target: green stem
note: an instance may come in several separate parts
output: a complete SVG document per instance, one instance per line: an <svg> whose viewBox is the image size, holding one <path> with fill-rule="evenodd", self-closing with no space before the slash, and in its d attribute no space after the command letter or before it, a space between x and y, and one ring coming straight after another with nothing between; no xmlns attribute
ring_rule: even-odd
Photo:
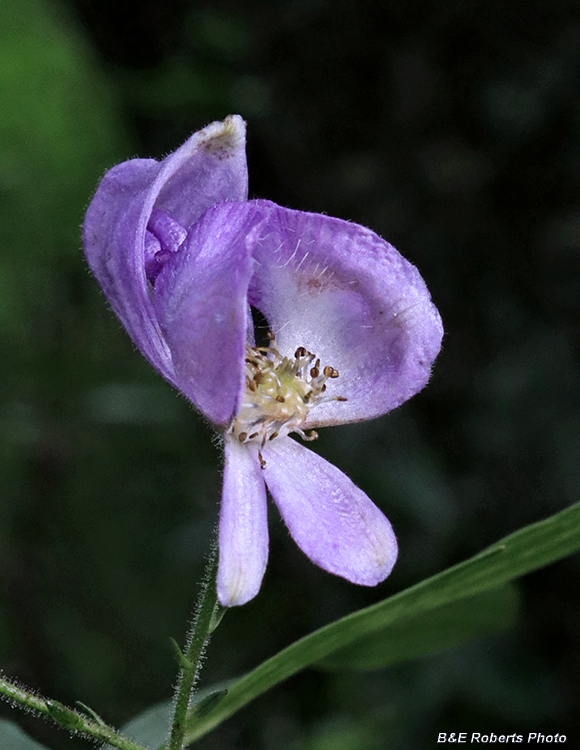
<svg viewBox="0 0 580 750"><path fill-rule="evenodd" d="M175 697L175 705L168 750L183 750L185 743L186 719L194 687L200 671L201 660L210 637L218 622L220 606L217 600L216 579L218 560L218 547L215 543L211 550L206 572L206 577L201 590L194 620L186 641L186 648L184 654L180 651L178 646L174 643L180 666L180 670Z"/></svg>
<svg viewBox="0 0 580 750"><path fill-rule="evenodd" d="M111 727L102 721L91 718L76 710L72 709L57 701L46 699L0 676L0 697L12 704L16 703L23 708L48 717L61 726L72 732L87 735L101 742L105 742L120 750L147 750L143 746L119 734Z"/></svg>

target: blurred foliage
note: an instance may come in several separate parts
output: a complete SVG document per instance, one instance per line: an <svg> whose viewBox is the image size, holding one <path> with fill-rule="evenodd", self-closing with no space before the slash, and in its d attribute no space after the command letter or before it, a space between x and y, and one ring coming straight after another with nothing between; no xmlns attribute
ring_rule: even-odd
<svg viewBox="0 0 580 750"><path fill-rule="evenodd" d="M0 742L2 746L11 750L47 750L47 748L26 735L18 726L7 720L0 720Z"/></svg>
<svg viewBox="0 0 580 750"><path fill-rule="evenodd" d="M216 1L6 0L0 7L0 211L0 351L2 358L0 552L0 662L6 672L64 702L83 701L117 724L167 696L176 672L167 639L182 638L217 515L220 456L209 430L186 403L153 373L130 344L87 271L80 249L79 229L84 209L105 167L135 155L161 157L208 121L237 111L248 119L251 195L364 223L385 236L420 268L442 313L448 335L428 389L397 412L375 422L323 431L315 448L343 469L390 515L400 539L401 557L394 574L379 590L358 589L315 568L296 550L276 513L271 514L271 562L258 599L228 614L214 637L204 676L205 685L243 672L302 634L461 560L507 533L576 501L580 484L580 320L580 17L577 0L443 3L358 0ZM517 633L482 640L429 658L364 675L302 674L264 696L199 743L200 748L343 750L422 750L441 731L544 731L578 736L580 598L576 557L523 580L523 618ZM54 750L87 746L25 716L17 717L28 733Z"/></svg>

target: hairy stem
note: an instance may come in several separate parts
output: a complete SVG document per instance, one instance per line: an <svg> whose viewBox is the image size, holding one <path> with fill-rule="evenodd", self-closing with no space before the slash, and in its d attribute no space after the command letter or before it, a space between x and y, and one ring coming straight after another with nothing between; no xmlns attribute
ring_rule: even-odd
<svg viewBox="0 0 580 750"><path fill-rule="evenodd" d="M183 750L185 742L186 721L193 690L199 674L203 655L211 634L219 622L220 605L217 600L216 581L218 558L218 551L217 544L213 544L206 571L206 576L200 594L193 623L187 638L185 652L180 652L178 645L174 644L181 669L179 674L177 687L175 695L175 704L168 750Z"/></svg>
<svg viewBox="0 0 580 750"><path fill-rule="evenodd" d="M43 698L35 693L0 676L0 697L12 704L50 718L56 723L69 731L91 737L101 742L105 742L120 750L147 750L143 746L121 735L103 721L92 712L92 718L77 710L72 709L57 701Z"/></svg>

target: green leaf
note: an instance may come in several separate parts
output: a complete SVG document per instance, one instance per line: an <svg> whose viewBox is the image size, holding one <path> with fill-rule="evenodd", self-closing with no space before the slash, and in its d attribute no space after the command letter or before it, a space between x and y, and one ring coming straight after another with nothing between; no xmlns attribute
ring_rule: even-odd
<svg viewBox="0 0 580 750"><path fill-rule="evenodd" d="M173 708L173 701L169 700L154 705L139 714L120 728L121 733L136 742L140 743L149 748L161 748L168 737ZM202 716L216 705L226 693L231 683L227 681L199 691L193 695L191 715ZM103 746L100 750L115 750L108 744ZM0 750L3 747L0 742Z"/></svg>
<svg viewBox="0 0 580 750"><path fill-rule="evenodd" d="M461 599L426 612L417 617L403 618L368 636L360 638L348 647L336 651L316 665L328 671L365 670L382 668L398 662L419 658L514 625L517 619L519 600L517 587L511 583L502 587Z"/></svg>
<svg viewBox="0 0 580 750"><path fill-rule="evenodd" d="M79 701L76 701L77 706L81 709L83 713L91 718L98 724L102 726L106 726L106 724L100 715L98 714L92 709L87 705Z"/></svg>
<svg viewBox="0 0 580 750"><path fill-rule="evenodd" d="M476 556L383 601L345 617L301 639L277 654L234 683L215 709L205 716L190 724L186 741L191 742L217 726L238 710L270 688L307 667L320 662L331 654L397 622L419 617L445 605L499 587L520 576L557 560L580 549L580 504L577 504L543 521L520 529Z"/></svg>
<svg viewBox="0 0 580 750"><path fill-rule="evenodd" d="M193 668L193 666L183 653L181 649L177 643L174 638L170 638L170 645L174 653L177 662L181 669L189 670Z"/></svg>
<svg viewBox="0 0 580 750"><path fill-rule="evenodd" d="M62 726L74 730L79 729L82 725L77 713L63 704L55 700L47 699L46 704L49 716L56 722Z"/></svg>
<svg viewBox="0 0 580 750"><path fill-rule="evenodd" d="M15 724L8 720L0 719L0 748L4 748L12 750L48 750L45 745L42 745L28 736Z"/></svg>
<svg viewBox="0 0 580 750"><path fill-rule="evenodd" d="M193 721L193 719L197 720L206 715L218 705L228 692L228 689L220 689L210 688L202 692L204 697L200 697L201 693L197 696L194 697L194 705L188 717Z"/></svg>
<svg viewBox="0 0 580 750"><path fill-rule="evenodd" d="M168 736L170 719L173 705L172 701L168 700L154 705L132 719L127 723L121 727L121 733L136 742L140 743L149 748L155 748L159 747L164 743ZM115 750L109 745L105 745L100 750Z"/></svg>
<svg viewBox="0 0 580 750"><path fill-rule="evenodd" d="M221 622L226 613L228 608L223 606L218 602L215 609L210 626L210 633L213 633L217 628Z"/></svg>

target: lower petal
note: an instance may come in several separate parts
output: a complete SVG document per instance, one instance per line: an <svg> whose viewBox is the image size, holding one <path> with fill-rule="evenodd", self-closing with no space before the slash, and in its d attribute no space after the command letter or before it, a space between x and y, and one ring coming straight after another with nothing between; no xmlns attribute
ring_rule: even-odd
<svg viewBox="0 0 580 750"><path fill-rule="evenodd" d="M257 459L252 452L253 447L243 446L236 441L226 438L224 478L219 527L219 563L217 579L217 590L220 603L224 606L233 606L245 604L257 594L260 588L268 556L267 500L264 482Z"/></svg>
<svg viewBox="0 0 580 750"><path fill-rule="evenodd" d="M290 438L278 438L263 448L262 453L265 463L262 473L271 494L293 538L305 554L318 566L357 584L369 586L376 585L387 577L393 568L397 555L397 542L390 523L373 502L341 471L318 455Z"/></svg>

